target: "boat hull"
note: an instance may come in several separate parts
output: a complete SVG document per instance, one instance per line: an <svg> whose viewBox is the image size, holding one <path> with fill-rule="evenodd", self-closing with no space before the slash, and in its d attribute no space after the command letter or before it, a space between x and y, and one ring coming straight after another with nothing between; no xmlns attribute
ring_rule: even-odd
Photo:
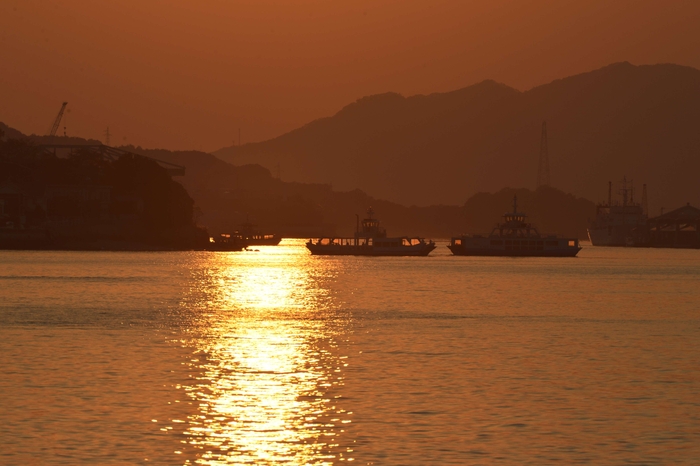
<svg viewBox="0 0 700 466"><path fill-rule="evenodd" d="M405 246L401 246L390 248L382 248L371 246L339 245L332 244L326 245L311 244L307 243L307 247L312 255L358 256L427 256L436 246L432 243L426 243L417 245Z"/></svg>
<svg viewBox="0 0 700 466"><path fill-rule="evenodd" d="M516 239L469 237L456 237L451 239L451 244L447 246L454 255L465 256L493 256L516 257L575 257L581 249L577 239L559 238L527 239Z"/></svg>
<svg viewBox="0 0 700 466"><path fill-rule="evenodd" d="M490 256L513 257L574 257L577 255L581 248L569 250L558 250L536 251L515 251L493 250L473 249L469 248L446 246L451 250L454 255L461 256Z"/></svg>
<svg viewBox="0 0 700 466"><path fill-rule="evenodd" d="M249 246L275 246L279 244L282 238L276 236L272 238L252 238L248 237L243 239L247 244Z"/></svg>
<svg viewBox="0 0 700 466"><path fill-rule="evenodd" d="M592 227L587 230L590 242L594 246L627 246L630 242L633 234L633 230L637 225L625 225L606 228L596 228Z"/></svg>

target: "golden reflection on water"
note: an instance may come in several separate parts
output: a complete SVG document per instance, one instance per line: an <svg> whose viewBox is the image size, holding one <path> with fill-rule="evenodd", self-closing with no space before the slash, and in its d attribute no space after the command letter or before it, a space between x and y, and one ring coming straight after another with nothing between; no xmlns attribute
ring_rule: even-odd
<svg viewBox="0 0 700 466"><path fill-rule="evenodd" d="M194 340L196 355L193 361L201 373L198 381L186 389L198 411L189 417L188 443L197 450L195 462L203 464L330 464L340 460L352 461L352 442L347 437L351 414L342 409L343 370L345 357L340 354L337 342L339 333L333 301L323 281L333 277L335 270L323 270L298 248L261 248L261 252L210 256L205 273L200 274L194 293L208 313L207 324Z"/></svg>

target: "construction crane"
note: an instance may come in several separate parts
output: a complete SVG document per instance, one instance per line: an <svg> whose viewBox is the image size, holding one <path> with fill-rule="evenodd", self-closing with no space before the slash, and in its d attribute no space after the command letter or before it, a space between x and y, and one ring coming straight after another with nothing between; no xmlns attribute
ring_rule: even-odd
<svg viewBox="0 0 700 466"><path fill-rule="evenodd" d="M63 102L62 106L53 124L49 133L49 136L55 136L60 124L62 118L66 107L68 103L67 102Z"/></svg>

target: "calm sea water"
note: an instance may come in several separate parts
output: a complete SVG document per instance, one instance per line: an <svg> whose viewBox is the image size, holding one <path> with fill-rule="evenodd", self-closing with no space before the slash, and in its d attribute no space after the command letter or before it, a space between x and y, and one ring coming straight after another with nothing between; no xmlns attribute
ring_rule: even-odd
<svg viewBox="0 0 700 466"><path fill-rule="evenodd" d="M378 464L700 464L700 251L587 247L574 259L453 258L443 245L428 258L346 258L309 256L301 241L285 241L279 247L232 253L0 252L0 464L141 464Z"/></svg>

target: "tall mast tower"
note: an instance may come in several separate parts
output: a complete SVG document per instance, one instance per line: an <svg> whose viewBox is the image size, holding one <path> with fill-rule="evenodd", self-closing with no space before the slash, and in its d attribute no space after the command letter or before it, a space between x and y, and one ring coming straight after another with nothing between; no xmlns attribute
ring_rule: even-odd
<svg viewBox="0 0 700 466"><path fill-rule="evenodd" d="M547 129L545 120L542 124L541 143L538 172L537 187L544 186L550 186L550 172L548 152Z"/></svg>

